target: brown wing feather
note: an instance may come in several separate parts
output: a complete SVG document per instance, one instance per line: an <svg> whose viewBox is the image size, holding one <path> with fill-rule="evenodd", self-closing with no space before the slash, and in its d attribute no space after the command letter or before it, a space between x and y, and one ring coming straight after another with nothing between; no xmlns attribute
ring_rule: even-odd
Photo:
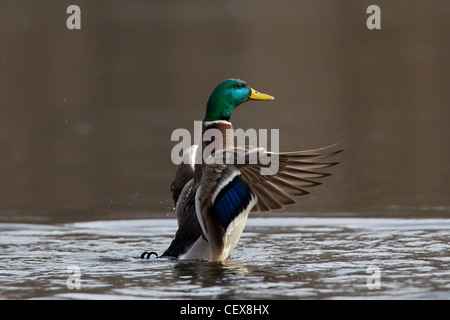
<svg viewBox="0 0 450 320"><path fill-rule="evenodd" d="M332 175L330 173L320 172L315 170L327 168L338 164L340 162L317 162L320 160L334 156L343 151L341 150L330 152L328 150L336 145L317 149L302 151L288 152L276 154L260 149L246 147L245 152L245 164L235 164L234 166L240 170L243 179L252 189L258 197L258 202L251 212L268 211L280 209L287 205L297 203L293 197L305 195L310 193L305 188L316 186L322 183L314 180ZM270 167L269 159L273 161L278 161L278 171L272 175L261 175L261 169ZM224 150L224 157L237 159L237 153L242 151L241 147L232 149ZM259 152L255 163L250 162L251 156L255 156L255 152ZM278 155L278 160L274 160L274 155Z"/></svg>

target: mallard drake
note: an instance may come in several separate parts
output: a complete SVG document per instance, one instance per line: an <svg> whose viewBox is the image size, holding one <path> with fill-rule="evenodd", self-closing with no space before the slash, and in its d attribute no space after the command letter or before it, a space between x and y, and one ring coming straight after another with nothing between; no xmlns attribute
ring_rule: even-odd
<svg viewBox="0 0 450 320"><path fill-rule="evenodd" d="M222 261L228 259L239 240L244 229L249 212L266 212L282 208L287 205L297 203L293 197L309 194L305 189L322 184L314 180L331 175L314 170L333 166L339 162L322 163L316 161L338 154L341 150L330 152L328 147L313 150L293 152L277 153L278 170L275 174L267 175L260 174L262 168L267 167L267 161L262 161L267 157L275 155L261 148L238 148L233 145L234 139L225 138L217 147L213 157L217 159L235 159L238 151L245 156L244 164L225 161L202 162L196 161L202 154L198 151L217 141L201 141L203 147L192 146L185 154L187 161L177 166L175 178L171 186L178 224L178 229L169 247L160 257L179 259L202 259L216 261ZM208 100L201 133L205 135L210 129L218 129L226 137L225 130L233 129L230 119L232 112L237 106L250 100L273 101L273 96L257 92L245 82L238 79L229 79L220 83L214 90ZM144 252L140 258L149 258L155 252ZM248 159L255 154L257 160L252 162Z"/></svg>

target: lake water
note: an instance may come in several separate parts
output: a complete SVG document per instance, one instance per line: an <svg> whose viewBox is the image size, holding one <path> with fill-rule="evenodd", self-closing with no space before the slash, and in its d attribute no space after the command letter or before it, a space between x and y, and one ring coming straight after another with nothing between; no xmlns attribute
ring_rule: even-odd
<svg viewBox="0 0 450 320"><path fill-rule="evenodd" d="M244 233L230 260L222 263L195 261L176 261L161 259L140 260L142 251L152 250L163 253L176 229L176 220L169 219L97 221L50 225L26 224L0 224L0 298L5 299L297 299L450 299L450 219L331 218L287 217L250 218ZM78 268L76 274L67 270L71 265ZM79 283L81 288L69 287Z"/></svg>

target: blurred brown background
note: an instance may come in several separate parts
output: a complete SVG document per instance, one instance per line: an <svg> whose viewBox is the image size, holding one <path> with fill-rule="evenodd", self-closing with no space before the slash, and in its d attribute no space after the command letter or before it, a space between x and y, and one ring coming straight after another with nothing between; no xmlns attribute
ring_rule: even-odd
<svg viewBox="0 0 450 320"><path fill-rule="evenodd" d="M280 128L281 151L320 147L342 141L346 151L339 156L342 164L332 170L335 174L287 211L308 214L449 216L450 208L450 78L450 1L316 1L86 1L22 1L2 0L0 8L0 222L51 222L96 219L174 217L169 189L175 171L169 154L175 143L170 141L171 132L178 127L193 129L193 120L202 120L208 95L221 80L231 77L241 77L258 90L276 96L274 103L246 103L233 113L232 121L236 128ZM68 30L66 9L71 3L80 6L82 30ZM381 30L368 30L366 9L371 3L381 7Z"/></svg>

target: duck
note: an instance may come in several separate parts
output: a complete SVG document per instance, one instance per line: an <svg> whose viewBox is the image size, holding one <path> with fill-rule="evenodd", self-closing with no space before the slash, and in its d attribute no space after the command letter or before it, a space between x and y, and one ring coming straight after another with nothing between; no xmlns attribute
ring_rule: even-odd
<svg viewBox="0 0 450 320"><path fill-rule="evenodd" d="M197 145L193 145L184 152L183 157L184 161L177 166L174 179L170 188L175 207L178 228L168 248L160 256L155 252L144 251L141 256L142 260L156 254L158 258L217 261L227 261L240 239L250 213L277 210L296 203L296 198L311 193L305 189L323 184L316 180L332 174L316 170L330 167L340 163L318 161L338 154L343 150L331 151L335 145L311 150L273 153L263 148L247 146L234 146L234 139L225 133L234 130L230 119L233 111L239 106L249 101L273 101L275 97L256 91L242 79L226 79L217 85L207 101L205 117L202 122L202 138ZM277 170L270 174L262 174L262 170L268 169L268 158L277 160ZM211 130L218 130L224 139L204 139ZM202 157L202 151L207 147L214 151L209 157L209 161L199 161ZM240 155L244 161L232 162Z"/></svg>

